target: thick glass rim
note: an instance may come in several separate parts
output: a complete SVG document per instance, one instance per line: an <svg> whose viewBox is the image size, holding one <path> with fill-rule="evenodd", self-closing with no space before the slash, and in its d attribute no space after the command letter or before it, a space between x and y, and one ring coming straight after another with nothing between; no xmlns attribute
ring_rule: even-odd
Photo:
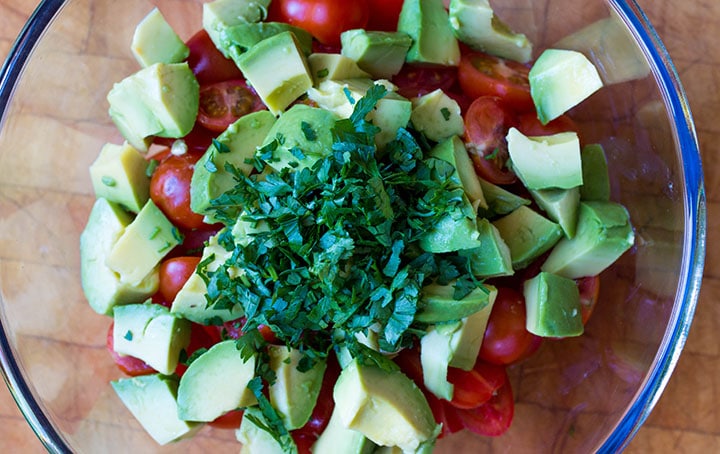
<svg viewBox="0 0 720 454"><path fill-rule="evenodd" d="M667 107L675 120L676 136L683 164L685 225L684 254L681 266L681 279L668 329L649 373L633 404L600 448L599 452L617 452L626 447L650 413L668 382L685 344L698 299L704 266L706 231L706 205L704 183L697 136L685 93L676 70L664 45L636 0L606 0L636 37L650 63ZM3 324L4 318L0 313L0 371L15 401L41 442L50 453L72 453L67 442L47 417L40 403L27 383L17 360ZM3 124L16 85L36 45L67 0L42 0L21 31L0 71L0 129Z"/></svg>

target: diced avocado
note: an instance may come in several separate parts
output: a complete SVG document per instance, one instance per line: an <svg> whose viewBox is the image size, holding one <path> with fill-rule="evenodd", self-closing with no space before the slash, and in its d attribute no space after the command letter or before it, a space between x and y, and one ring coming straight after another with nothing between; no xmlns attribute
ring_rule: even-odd
<svg viewBox="0 0 720 454"><path fill-rule="evenodd" d="M563 232L559 225L549 220L526 206L522 206L509 214L492 222L498 230L510 250L513 269L523 269L534 260L553 247L563 237Z"/></svg>
<svg viewBox="0 0 720 454"><path fill-rule="evenodd" d="M179 63L185 60L189 54L189 49L168 23L158 8L154 8L136 27L132 40L131 49L135 57L142 67L147 67L157 63Z"/></svg>
<svg viewBox="0 0 720 454"><path fill-rule="evenodd" d="M422 295L418 311L414 319L419 322L433 324L456 321L468 316L482 309L489 304L491 290L485 287L479 287L474 289L467 295L459 300L454 298L455 286L456 282L443 285L435 283L428 284L422 288Z"/></svg>
<svg viewBox="0 0 720 454"><path fill-rule="evenodd" d="M405 451L412 452L425 444L434 442L439 431L426 398L414 382L399 370L384 370L372 365L365 365L355 359L343 369L335 385L333 392L336 407L342 424L349 429L358 431L375 443L382 446L397 446Z"/></svg>
<svg viewBox="0 0 720 454"><path fill-rule="evenodd" d="M198 273L193 273L177 294L171 306L172 313L199 324L208 325L215 320L226 322L240 318L244 315L243 307L239 302L231 308L220 308L208 307L207 295L207 286L203 278ZM203 251L201 264L213 257L212 262L208 263L206 268L208 272L216 271L232 254L218 243L218 237L224 232L222 231L210 238Z"/></svg>
<svg viewBox="0 0 720 454"><path fill-rule="evenodd" d="M577 215L580 199L580 189L577 187L567 189L562 189L554 188L535 190L530 191L531 195L538 205L548 216L552 220L560 225L566 237L572 238L575 235L577 222Z"/></svg>
<svg viewBox="0 0 720 454"><path fill-rule="evenodd" d="M584 329L582 321L580 300L578 287L574 280L562 277L551 273L543 272L524 282L524 294L527 315L526 324L527 330L539 336L556 338L578 336L582 334Z"/></svg>
<svg viewBox="0 0 720 454"><path fill-rule="evenodd" d="M531 201L527 198L521 197L499 186L489 182L481 178L479 178L481 188L488 206L487 209L479 208L478 215L483 217L492 218L510 213L521 206L530 205Z"/></svg>
<svg viewBox="0 0 720 454"><path fill-rule="evenodd" d="M572 238L563 238L555 247L542 266L542 270L572 279L600 274L604 270L614 262L634 244L634 234L627 210L622 205L612 202L590 201L580 203L576 236Z"/></svg>
<svg viewBox="0 0 720 454"><path fill-rule="evenodd" d="M610 184L607 160L603 147L599 144L589 144L582 148L581 155L583 179L583 183L580 189L580 199L584 201L610 201Z"/></svg>
<svg viewBox="0 0 720 454"><path fill-rule="evenodd" d="M109 112L111 118L126 140L134 147L143 152L147 150L149 136L172 138L184 137L192 130L197 116L199 103L199 84L187 63L177 63L171 64L157 63L141 70L115 84L108 94L107 99L110 105Z"/></svg>
<svg viewBox="0 0 720 454"><path fill-rule="evenodd" d="M396 138L398 129L406 127L411 117L412 103L395 92L396 87L387 81L357 78L356 79L334 80L326 80L308 91L308 97L317 103L319 107L332 111L341 118L349 118L353 111L355 102L361 99L374 84L381 84L388 89L387 94L377 102L375 109L365 118L380 129L375 138L376 145L381 148Z"/></svg>
<svg viewBox="0 0 720 454"><path fill-rule="evenodd" d="M223 52L231 58L236 64L240 60L240 56L256 44L263 40L281 33L291 31L296 38L298 46L304 55L310 55L312 51L312 44L313 38L311 34L304 29L280 22L259 22L255 23L244 23L232 26L224 30L219 34L222 41Z"/></svg>
<svg viewBox="0 0 720 454"><path fill-rule="evenodd" d="M525 63L532 59L532 45L524 34L513 32L508 25L496 16L488 0L451 0L449 4L449 20L456 36L459 40L472 48L505 58Z"/></svg>
<svg viewBox="0 0 720 454"><path fill-rule="evenodd" d="M191 181L190 194L191 199L190 206L194 212L212 217L211 207L211 201L234 187L236 183L235 177L226 169L226 164L231 164L246 175L251 173L253 166L249 162L254 158L257 147L262 143L277 118L268 111L263 110L248 114L238 119L216 138L216 142L221 145L219 150L214 142L196 164Z"/></svg>
<svg viewBox="0 0 720 454"><path fill-rule="evenodd" d="M288 31L277 34L258 43L237 58L236 63L262 100L271 112L276 115L282 112L294 101L312 87L312 80L306 60L293 33Z"/></svg>
<svg viewBox="0 0 720 454"><path fill-rule="evenodd" d="M377 446L361 433L357 431L347 428L342 422L338 410L335 408L332 413L326 427L312 447L311 450L313 454L335 454L339 453L348 454L372 454Z"/></svg>
<svg viewBox="0 0 720 454"><path fill-rule="evenodd" d="M297 104L281 115L269 131L262 145L262 149L276 141L277 146L273 149L271 158L264 158L269 165L278 172L285 168L300 169L310 167L316 162L330 153L332 149L333 139L331 131L337 120L336 115L326 109L312 107L302 104Z"/></svg>
<svg viewBox="0 0 720 454"><path fill-rule="evenodd" d="M546 124L563 114L587 98L602 87L603 83L595 67L582 53L570 50L552 49L547 49L540 56L533 65L529 73L529 80L532 98L536 107L538 117L542 124Z"/></svg>
<svg viewBox="0 0 720 454"><path fill-rule="evenodd" d="M353 59L340 54L328 53L312 53L307 60L314 82L313 86L317 87L323 80L341 80L357 78L371 78L370 74L362 70Z"/></svg>
<svg viewBox="0 0 720 454"><path fill-rule="evenodd" d="M406 33L400 32L367 31L363 29L346 30L341 34L342 54L356 61L360 68L370 73L374 78L389 79L399 73L405 62L407 53L414 40Z"/></svg>
<svg viewBox="0 0 720 454"><path fill-rule="evenodd" d="M468 371L473 368L477 359L490 315L497 296L497 288L490 286L486 286L489 290L489 304L479 311L470 315L462 320L462 328L454 335L451 345L455 353L450 360L449 366L462 369Z"/></svg>
<svg viewBox="0 0 720 454"><path fill-rule="evenodd" d="M413 108L411 118L414 127L432 141L441 142L448 139L453 136L462 136L465 130L461 109L457 102L442 91L442 89L437 89L432 92L412 100Z"/></svg>
<svg viewBox="0 0 720 454"><path fill-rule="evenodd" d="M244 410L240 427L236 432L236 438L242 445L240 452L242 454L297 454L297 447L293 445L287 450L264 428L258 425L258 422L266 426L268 425L260 409L256 407L251 407Z"/></svg>
<svg viewBox="0 0 720 454"><path fill-rule="evenodd" d="M150 179L147 174L148 163L141 153L128 144L118 145L107 143L101 150L97 158L90 167L90 174L95 194L99 198L105 198L109 201L119 204L135 213L139 212L149 198L149 191Z"/></svg>
<svg viewBox="0 0 720 454"><path fill-rule="evenodd" d="M485 199L479 177L475 171L472 162L462 141L458 136L453 136L437 145L431 150L429 156L445 160L454 166L457 172L452 177L457 179L460 187L463 189L473 207L483 207L487 208L487 203Z"/></svg>
<svg viewBox="0 0 720 454"><path fill-rule="evenodd" d="M513 169L518 177L528 189L562 188L566 189L579 186L583 183L579 139L577 133L573 132L558 133L553 135L536 137L527 137L515 128L510 128L507 136L508 150L511 160Z"/></svg>
<svg viewBox="0 0 720 454"><path fill-rule="evenodd" d="M114 321L113 334L114 348L117 353L133 356L142 360L158 372L167 375L172 374L177 366L181 350L186 349L190 341L191 326L190 322L172 315L166 307L146 302L142 304L132 304L116 306L113 312Z"/></svg>
<svg viewBox="0 0 720 454"><path fill-rule="evenodd" d="M193 422L182 421L178 418L176 399L178 382L176 377L157 374L128 378L123 378L111 382L112 387L122 402L146 431L158 444L163 445L194 435L204 425Z"/></svg>
<svg viewBox="0 0 720 454"><path fill-rule="evenodd" d="M477 218L477 224L480 246L478 247L459 250L458 254L469 259L472 272L475 276L482 278L487 278L503 276L508 276L514 274L510 249L501 236L497 228L486 218Z"/></svg>
<svg viewBox="0 0 720 454"><path fill-rule="evenodd" d="M433 228L422 236L419 241L420 248L424 251L434 253L443 253L480 247L480 235L477 229L476 217L467 215L465 209L464 212L457 211L443 216ZM472 209L469 200L465 199L469 208Z"/></svg>
<svg viewBox="0 0 720 454"><path fill-rule="evenodd" d="M269 365L276 375L276 381L269 386L269 398L271 403L281 416L287 429L292 430L304 426L310 418L316 403L321 387L326 366L326 362L318 361L310 370L302 372L298 370L298 366L304 354L300 351L283 346L269 345L268 352L270 359Z"/></svg>
<svg viewBox="0 0 720 454"><path fill-rule="evenodd" d="M410 63L418 63L451 66L458 66L460 59L460 49L449 20L448 13L443 4L443 0L405 0L399 17L397 31L407 33L414 41L407 54L406 61Z"/></svg>
<svg viewBox="0 0 720 454"><path fill-rule="evenodd" d="M190 421L211 421L231 410L256 404L256 399L253 393L246 387L255 374L255 356L244 358L238 349L235 340L228 340L216 344L193 361L180 379L177 397L179 419Z"/></svg>
<svg viewBox="0 0 720 454"><path fill-rule="evenodd" d="M143 302L158 290L159 279L157 271L151 272L138 284L132 284L121 281L119 275L107 266L106 261L111 252L113 247L131 221L132 217L118 205L100 197L95 202L90 213L88 221L80 237L81 282L84 294L90 305L98 314L111 315L114 305Z"/></svg>
<svg viewBox="0 0 720 454"><path fill-rule="evenodd" d="M181 243L183 239L177 228L173 225L150 198L133 221L126 228L111 250L106 262L109 267L120 275L121 281L133 284L141 282L175 246Z"/></svg>
<svg viewBox="0 0 720 454"><path fill-rule="evenodd" d="M227 51L223 46L223 32L229 28L241 24L259 22L266 18L270 0L216 0L203 4L203 10L202 23L203 27L208 34L215 45L222 52ZM230 58L230 54L225 54L225 57Z"/></svg>

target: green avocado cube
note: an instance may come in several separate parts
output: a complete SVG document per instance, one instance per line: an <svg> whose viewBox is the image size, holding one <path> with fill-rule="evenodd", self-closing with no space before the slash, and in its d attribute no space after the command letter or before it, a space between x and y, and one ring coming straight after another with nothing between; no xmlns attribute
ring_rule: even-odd
<svg viewBox="0 0 720 454"><path fill-rule="evenodd" d="M426 94L412 100L413 108L411 117L411 121L414 127L425 135L429 139L436 142L441 142L455 136L460 136L464 134L465 128L460 107L456 101L444 93L442 89L438 89Z"/></svg>
<svg viewBox="0 0 720 454"><path fill-rule="evenodd" d="M436 0L404 0L398 22L397 31L406 33L414 40L407 54L406 61L410 63L417 63L447 66L458 66L460 59L460 52L459 45L450 24L448 13L442 1Z"/></svg>
<svg viewBox="0 0 720 454"><path fill-rule="evenodd" d="M584 329L582 321L580 300L578 287L574 280L562 277L551 273L543 272L525 282L523 292L526 304L526 327L528 331L539 336L548 337L570 337L582 335Z"/></svg>
<svg viewBox="0 0 720 454"><path fill-rule="evenodd" d="M407 53L413 42L408 34L401 32L367 31L362 29L345 30L341 35L341 53L357 62L358 66L363 70L369 72L374 78L389 79L399 73L405 62Z"/></svg>
<svg viewBox="0 0 720 454"><path fill-rule="evenodd" d="M224 54L226 58L230 58L227 49L224 45L224 35L225 31L234 26L249 23L260 22L266 18L270 0L216 0L207 3L203 3L202 20L203 27L217 48Z"/></svg>
<svg viewBox="0 0 720 454"><path fill-rule="evenodd" d="M525 268L533 261L552 248L560 239L564 235L559 225L553 222L526 206L522 206L511 213L492 222L497 229L510 250L513 269L517 270Z"/></svg>
<svg viewBox="0 0 720 454"><path fill-rule="evenodd" d="M112 202L120 204L131 212L138 213L149 198L150 178L147 174L148 163L141 153L128 144L118 145L107 143L101 150L99 155L90 167L90 174L95 194L99 198L104 198Z"/></svg>
<svg viewBox="0 0 720 454"><path fill-rule="evenodd" d="M147 67L157 63L179 63L185 60L189 54L189 49L168 23L158 8L154 8L136 27L132 40L131 49L133 54L142 67Z"/></svg>
<svg viewBox="0 0 720 454"><path fill-rule="evenodd" d="M511 252L505 241L502 237L498 229L488 220L484 218L478 218L477 223L477 228L480 235L479 238L480 246L474 248L462 249L458 251L458 255L468 258L472 272L476 276L482 278L487 278L503 276L508 276L514 274Z"/></svg>
<svg viewBox="0 0 720 454"><path fill-rule="evenodd" d="M240 57L249 49L263 40L284 32L292 32L296 38L298 46L304 55L310 55L312 51L313 36L304 29L280 22L258 22L256 23L243 23L229 27L220 33L220 38L222 42L223 52L229 56L237 65L240 60Z"/></svg>
<svg viewBox="0 0 720 454"><path fill-rule="evenodd" d="M478 216L492 219L511 213L521 206L531 205L531 200L517 195L499 186L489 182L481 178L479 178L481 188L487 204L486 208L480 206L478 212Z"/></svg>
<svg viewBox="0 0 720 454"><path fill-rule="evenodd" d="M338 410L334 408L326 427L311 448L312 454L335 454L339 453L354 454L372 454L377 446L361 433L357 431L347 428L342 422Z"/></svg>
<svg viewBox="0 0 720 454"><path fill-rule="evenodd" d="M269 426L259 407L249 407L244 411L240 427L236 431L236 438L242 445L241 454L284 454L298 452L295 450L288 450L283 447L264 426Z"/></svg>
<svg viewBox="0 0 720 454"><path fill-rule="evenodd" d="M552 220L560 225L566 237L572 238L576 233L577 216L580 200L580 189L577 187L567 189L550 188L530 191L531 195L538 205L548 216Z"/></svg>
<svg viewBox="0 0 720 454"><path fill-rule="evenodd" d="M418 322L434 324L460 320L482 309L490 303L491 289L484 286L475 288L467 295L460 299L455 299L454 295L456 282L454 281L444 285L433 283L427 285L422 288L422 295L415 318Z"/></svg>
<svg viewBox="0 0 720 454"><path fill-rule="evenodd" d="M480 179L475 171L471 160L463 142L459 136L455 135L435 146L430 152L429 156L435 158L441 159L453 165L455 169L455 173L451 176L464 191L469 200L474 207L488 208L488 207L481 184Z"/></svg>
<svg viewBox="0 0 720 454"><path fill-rule="evenodd" d="M339 80L359 78L367 79L371 77L368 73L362 70L354 60L341 54L327 53L312 53L307 60L314 82L313 86L317 87L323 80Z"/></svg>

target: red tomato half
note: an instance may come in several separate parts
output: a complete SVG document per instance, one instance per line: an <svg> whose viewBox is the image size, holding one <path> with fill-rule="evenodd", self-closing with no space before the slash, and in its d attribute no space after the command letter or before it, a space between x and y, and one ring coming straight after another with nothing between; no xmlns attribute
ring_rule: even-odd
<svg viewBox="0 0 720 454"><path fill-rule="evenodd" d="M185 351L188 358L199 349L208 349L214 345L218 341L206 331L204 326L196 323L192 323L191 330L190 342ZM180 363L177 366L175 371L178 376L182 377L188 367L184 364Z"/></svg>
<svg viewBox="0 0 720 454"><path fill-rule="evenodd" d="M470 52L462 55L458 71L458 77L461 88L468 95L473 98L484 96L498 96L511 108L519 112L534 110L534 104L530 92L530 87L528 78L529 68L519 63L480 52Z"/></svg>
<svg viewBox="0 0 720 454"><path fill-rule="evenodd" d="M489 401L477 408L464 410L462 409L456 409L457 415L466 429L483 436L498 436L504 434L510 426L514 415L514 402L510 383L506 382L503 386L501 386Z"/></svg>
<svg viewBox="0 0 720 454"><path fill-rule="evenodd" d="M579 290L580 296L582 323L586 324L591 316L599 297L600 283L600 278L598 274L597 276L585 277L576 280Z"/></svg>
<svg viewBox="0 0 720 454"><path fill-rule="evenodd" d="M111 323L109 327L106 339L106 347L118 368L126 374L130 376L138 376L151 374L156 372L153 368L141 360L132 356L118 354L114 349L114 340L113 335L114 323Z"/></svg>
<svg viewBox="0 0 720 454"><path fill-rule="evenodd" d="M517 129L525 135L532 137L551 135L566 132L578 132L578 127L572 119L566 115L563 115L545 125L540 122L535 112L528 112L518 116L518 120Z"/></svg>
<svg viewBox="0 0 720 454"><path fill-rule="evenodd" d="M467 409L476 408L488 401L498 389L506 383L508 379L505 367L488 363L479 359L472 370L468 371L452 367L448 369L448 381L454 385L454 390L451 405L456 408Z"/></svg>
<svg viewBox="0 0 720 454"><path fill-rule="evenodd" d="M403 0L368 0L370 14L367 29L371 30L390 31L396 31L399 17L403 4Z"/></svg>
<svg viewBox="0 0 720 454"><path fill-rule="evenodd" d="M480 350L479 357L483 360L493 364L506 365L514 363L529 356L539 347L540 338L526 330L526 309L523 295L514 289L499 286L497 297L493 306Z"/></svg>
<svg viewBox="0 0 720 454"><path fill-rule="evenodd" d="M244 80L231 80L201 87L200 92L199 110L197 119L198 123L209 130L216 132L223 132L239 118L249 113L267 109L257 94L247 84Z"/></svg>
<svg viewBox="0 0 720 454"><path fill-rule="evenodd" d="M197 266L200 261L200 257L189 256L184 257L177 257L165 260L161 265L159 271L159 290L166 301L174 301L177 294L194 272Z"/></svg>
<svg viewBox="0 0 720 454"><path fill-rule="evenodd" d="M452 67L426 67L410 65L405 64L397 75L392 78L392 82L398 87L398 93L409 99L429 93L437 89L441 89L446 92L449 92L457 80L457 69Z"/></svg>
<svg viewBox="0 0 720 454"><path fill-rule="evenodd" d="M186 43L190 51L187 61L189 66L195 75L198 81L201 85L210 84L243 77L241 72L237 66L233 61L226 58L216 47L205 30L201 30L192 37Z"/></svg>
<svg viewBox="0 0 720 454"><path fill-rule="evenodd" d="M475 99L468 109L465 118L465 142L476 171L482 178L495 184L513 184L517 179L516 174L506 165L509 158L506 136L509 129L515 122L514 117L498 97L484 96Z"/></svg>
<svg viewBox="0 0 720 454"><path fill-rule="evenodd" d="M174 225L183 229L207 228L202 216L193 212L190 207L190 184L194 170L194 166L200 156L191 152L179 156L171 155L160 163L151 177L150 188L150 195L152 200L163 212Z"/></svg>
<svg viewBox="0 0 720 454"><path fill-rule="evenodd" d="M213 428L224 429L238 429L241 424L244 412L243 410L232 410L219 417L212 421L207 424Z"/></svg>
<svg viewBox="0 0 720 454"><path fill-rule="evenodd" d="M370 12L367 0L342 1L332 0L275 0L270 4L269 20L284 22L300 27L308 31L319 41L324 44L340 44L340 33L347 30L366 27Z"/></svg>

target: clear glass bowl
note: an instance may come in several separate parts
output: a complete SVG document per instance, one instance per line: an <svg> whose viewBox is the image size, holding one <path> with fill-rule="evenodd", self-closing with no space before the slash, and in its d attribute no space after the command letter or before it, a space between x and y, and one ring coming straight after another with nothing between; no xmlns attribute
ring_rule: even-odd
<svg viewBox="0 0 720 454"><path fill-rule="evenodd" d="M684 93L666 51L637 4L631 0L495 0L498 14L516 29L525 32L539 49L558 45L580 48L595 61L608 85L573 112L586 143L601 142L608 153L614 199L627 205L636 230L637 245L602 276L601 301L582 338L545 343L537 356L511 369L516 404L515 421L507 434L495 439L463 434L438 442L438 452L506 451L524 452L615 451L626 445L648 415L665 386L682 350L697 301L704 256L705 206L702 172L693 124ZM87 170L105 141L121 141L107 114L105 96L112 84L137 69L129 50L133 27L156 4L184 39L201 27L200 0L45 0L22 32L0 76L0 359L6 382L25 416L45 446L52 452L215 452L238 449L233 432L204 429L194 440L158 448L121 404L107 383L121 375L105 350L105 336L110 320L94 313L85 302L80 286L78 240L94 198Z"/></svg>

